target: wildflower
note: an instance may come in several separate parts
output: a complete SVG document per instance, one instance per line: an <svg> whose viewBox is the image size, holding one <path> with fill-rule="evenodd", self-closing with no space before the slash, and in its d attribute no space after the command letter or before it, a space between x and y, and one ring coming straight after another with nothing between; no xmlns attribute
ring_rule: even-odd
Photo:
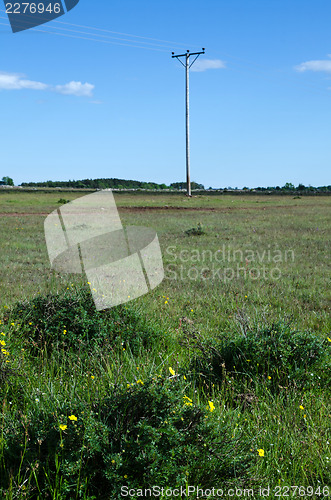
<svg viewBox="0 0 331 500"><path fill-rule="evenodd" d="M299 407L302 411L304 408L301 404Z"/></svg>
<svg viewBox="0 0 331 500"><path fill-rule="evenodd" d="M215 407L212 401L208 401L209 407L210 412L214 411Z"/></svg>
<svg viewBox="0 0 331 500"><path fill-rule="evenodd" d="M77 417L74 415L72 415L68 417L71 421L77 421Z"/></svg>
<svg viewBox="0 0 331 500"><path fill-rule="evenodd" d="M10 324L13 326L15 326L15 323L13 322Z"/></svg>
<svg viewBox="0 0 331 500"><path fill-rule="evenodd" d="M6 342L4 340L0 340L0 345L5 346L6 346Z"/></svg>
<svg viewBox="0 0 331 500"><path fill-rule="evenodd" d="M111 463L114 464L115 464L115 460L112 460Z"/></svg>
<svg viewBox="0 0 331 500"><path fill-rule="evenodd" d="M3 332L1 332L1 335L5 336L5 333Z"/></svg>
<svg viewBox="0 0 331 500"><path fill-rule="evenodd" d="M139 384L144 385L143 381L140 379L138 381L137 379L137 384Z"/></svg>
<svg viewBox="0 0 331 500"><path fill-rule="evenodd" d="M66 336L67 331L65 328L63 331L64 336L65 334Z"/></svg>
<svg viewBox="0 0 331 500"><path fill-rule="evenodd" d="M126 475L123 476L126 480L128 476Z"/></svg>
<svg viewBox="0 0 331 500"><path fill-rule="evenodd" d="M92 375L91 374L91 378L94 379L96 377Z"/></svg>
<svg viewBox="0 0 331 500"><path fill-rule="evenodd" d="M169 302L167 300L163 303L167 304Z"/></svg>
<svg viewBox="0 0 331 500"><path fill-rule="evenodd" d="M264 451L265 450L261 449L256 450L258 451L260 457L264 457Z"/></svg>
<svg viewBox="0 0 331 500"><path fill-rule="evenodd" d="M247 294L246 296L245 294L245 298L248 298Z"/></svg>
<svg viewBox="0 0 331 500"><path fill-rule="evenodd" d="M184 380L188 380L187 379L185 375L183 376Z"/></svg>
<svg viewBox="0 0 331 500"><path fill-rule="evenodd" d="M172 373L170 374L174 376L175 375L175 371L171 368L173 367L169 367L169 372Z"/></svg>
<svg viewBox="0 0 331 500"><path fill-rule="evenodd" d="M327 339L330 343L331 342L331 338L327 337Z"/></svg>
<svg viewBox="0 0 331 500"><path fill-rule="evenodd" d="M7 350L3 349L1 349L2 353L6 355L9 355L9 352Z"/></svg>
<svg viewBox="0 0 331 500"><path fill-rule="evenodd" d="M190 402L192 402L192 399L191 399L185 395L184 397L183 395L183 399L185 399L189 401Z"/></svg>
<svg viewBox="0 0 331 500"><path fill-rule="evenodd" d="M132 385L130 383L127 383L127 388L128 388Z"/></svg>
<svg viewBox="0 0 331 500"><path fill-rule="evenodd" d="M192 310L191 308L191 312L194 312L193 308Z"/></svg>
<svg viewBox="0 0 331 500"><path fill-rule="evenodd" d="M268 379L271 380L271 376L268 376Z"/></svg>
<svg viewBox="0 0 331 500"><path fill-rule="evenodd" d="M67 425L60 425L59 428L63 431L67 429Z"/></svg>
<svg viewBox="0 0 331 500"><path fill-rule="evenodd" d="M88 281L87 284L90 285L92 284Z"/></svg>

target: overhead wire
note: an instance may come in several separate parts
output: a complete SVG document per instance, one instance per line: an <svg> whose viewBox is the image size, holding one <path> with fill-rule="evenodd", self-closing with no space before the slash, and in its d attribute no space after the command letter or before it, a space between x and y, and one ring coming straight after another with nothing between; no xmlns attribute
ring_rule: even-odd
<svg viewBox="0 0 331 500"><path fill-rule="evenodd" d="M94 37L98 37L98 42L103 42L99 38L107 38L130 43L134 46L137 44L153 46L164 50L169 47L169 50L175 46L175 45L181 48L188 46L192 47L192 44L188 44L144 36L126 33L118 32L101 28L97 28L92 26L72 24L54 19L47 24L47 28L51 29L55 29L63 31L68 31L77 34L83 34ZM71 29L58 26L56 24L60 24L77 28L83 28L92 31L92 32L83 32L76 29ZM131 38L130 40L117 37L93 32L94 31L108 33L112 35L120 35L120 37L126 36ZM35 16L28 14L24 14L25 18L32 18ZM40 17L38 18L44 21L48 21L48 19L44 17ZM31 28L32 31L42 31L37 28ZM0 8L0 12L5 14L7 12ZM54 33L47 30L41 30L46 33ZM3 19L7 19L7 17L0 17ZM193 47L197 47L197 45L193 45ZM145 48L140 46L137 48Z"/></svg>
<svg viewBox="0 0 331 500"><path fill-rule="evenodd" d="M123 46L162 52L168 52L176 45L182 48L186 45L183 43L165 40L139 35L129 34L91 26L70 23L54 19L47 24L47 29L36 28L32 28L28 31L33 31L50 34L58 36L107 44ZM254 73L259 75L260 78L275 81L274 77L265 73L271 69L253 62L246 61L242 59L228 54L223 54L227 57L233 60L229 69L233 71ZM307 89L324 93L329 93L328 90L311 83L300 82L300 86ZM110 35L96 33L61 27L53 24L53 23L105 33L109 33ZM292 78L282 75L281 80L286 80L292 84L298 84ZM70 33L62 33L55 31L49 31L54 29L68 32ZM0 23L0 25L10 27L10 24ZM6 10L0 8L0 13L6 13ZM5 20L9 19L0 15L0 19ZM130 37L133 39L121 38L122 36ZM32 18L34 15L24 15ZM120 35L121 37L114 36L112 35ZM46 17L41 19L46 21ZM197 45L192 46L197 48Z"/></svg>

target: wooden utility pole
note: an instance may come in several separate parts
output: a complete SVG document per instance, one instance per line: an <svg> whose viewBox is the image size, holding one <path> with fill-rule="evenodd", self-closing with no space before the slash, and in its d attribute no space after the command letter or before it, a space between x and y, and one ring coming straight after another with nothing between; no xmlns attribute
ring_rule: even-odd
<svg viewBox="0 0 331 500"><path fill-rule="evenodd" d="M190 148L189 113L189 70L201 53L202 54L206 53L203 47L201 52L190 53L189 49L185 54L176 55L172 51L172 58L177 58L181 64L185 67L185 72L186 76L185 80L186 88L186 174L187 192L187 196L191 196L190 166ZM191 64L189 60L191 56L195 56L195 57ZM182 57L185 58L185 65L181 60Z"/></svg>

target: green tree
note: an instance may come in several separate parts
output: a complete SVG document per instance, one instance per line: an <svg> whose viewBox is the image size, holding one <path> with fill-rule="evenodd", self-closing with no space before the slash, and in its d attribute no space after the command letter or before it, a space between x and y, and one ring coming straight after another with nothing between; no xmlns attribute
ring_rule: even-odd
<svg viewBox="0 0 331 500"><path fill-rule="evenodd" d="M284 190L294 190L295 188L295 187L292 183L288 183L288 181L283 187Z"/></svg>
<svg viewBox="0 0 331 500"><path fill-rule="evenodd" d="M10 186L14 186L14 182L13 179L7 176L4 176L2 179L2 180L5 184L6 185Z"/></svg>

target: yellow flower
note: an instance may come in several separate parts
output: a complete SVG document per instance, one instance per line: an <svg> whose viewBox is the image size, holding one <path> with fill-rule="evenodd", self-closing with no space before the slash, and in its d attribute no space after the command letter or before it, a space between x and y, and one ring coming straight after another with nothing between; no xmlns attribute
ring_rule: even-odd
<svg viewBox="0 0 331 500"><path fill-rule="evenodd" d="M122 476L126 479L128 476L126 475Z"/></svg>
<svg viewBox="0 0 331 500"><path fill-rule="evenodd" d="M114 464L115 464L115 460L112 460L111 463Z"/></svg>
<svg viewBox="0 0 331 500"><path fill-rule="evenodd" d="M271 376L268 376L268 379L271 380Z"/></svg>
<svg viewBox="0 0 331 500"><path fill-rule="evenodd" d="M193 406L193 403L191 402L185 402L184 404L189 406Z"/></svg>
<svg viewBox="0 0 331 500"><path fill-rule="evenodd" d="M170 371L171 375L175 375L175 371L171 368L173 367L169 367L169 373Z"/></svg>
<svg viewBox="0 0 331 500"><path fill-rule="evenodd" d="M5 333L3 332L1 332L1 335L5 336Z"/></svg>
<svg viewBox="0 0 331 500"><path fill-rule="evenodd" d="M302 411L304 408L301 404L299 407Z"/></svg>
<svg viewBox="0 0 331 500"><path fill-rule="evenodd" d="M208 401L209 407L210 412L214 411L215 407L212 401Z"/></svg>
<svg viewBox="0 0 331 500"><path fill-rule="evenodd" d="M96 377L92 375L91 374L91 378L94 379Z"/></svg>
<svg viewBox="0 0 331 500"><path fill-rule="evenodd" d="M169 302L167 300L163 303L167 304Z"/></svg>
<svg viewBox="0 0 331 500"><path fill-rule="evenodd" d="M0 340L0 344L3 346L6 346L6 342L4 340Z"/></svg>
<svg viewBox="0 0 331 500"><path fill-rule="evenodd" d="M77 421L77 417L74 415L72 415L68 417L71 421Z"/></svg>
<svg viewBox="0 0 331 500"><path fill-rule="evenodd" d="M128 388L132 385L130 383L127 383L127 388Z"/></svg>
<svg viewBox="0 0 331 500"><path fill-rule="evenodd" d="M184 397L183 395L183 399L185 399L192 403L192 399L191 399L185 395Z"/></svg>
<svg viewBox="0 0 331 500"><path fill-rule="evenodd" d="M67 332L67 330L65 328L63 331L64 336Z"/></svg>
<svg viewBox="0 0 331 500"><path fill-rule="evenodd" d="M331 338L327 337L327 339L330 343L331 342Z"/></svg>
<svg viewBox="0 0 331 500"><path fill-rule="evenodd" d="M257 452L258 450L259 456L264 457L264 450L262 449L258 449Z"/></svg>
<svg viewBox="0 0 331 500"><path fill-rule="evenodd" d="M137 379L137 384L139 384L144 385L143 381L140 379L138 381Z"/></svg>
<svg viewBox="0 0 331 500"><path fill-rule="evenodd" d="M67 429L67 425L61 425L59 426L62 431L63 431Z"/></svg>
<svg viewBox="0 0 331 500"><path fill-rule="evenodd" d="M187 380L185 375L183 376L184 380Z"/></svg>
<svg viewBox="0 0 331 500"><path fill-rule="evenodd" d="M9 352L7 350L3 349L1 349L2 353L6 355L9 355Z"/></svg>

